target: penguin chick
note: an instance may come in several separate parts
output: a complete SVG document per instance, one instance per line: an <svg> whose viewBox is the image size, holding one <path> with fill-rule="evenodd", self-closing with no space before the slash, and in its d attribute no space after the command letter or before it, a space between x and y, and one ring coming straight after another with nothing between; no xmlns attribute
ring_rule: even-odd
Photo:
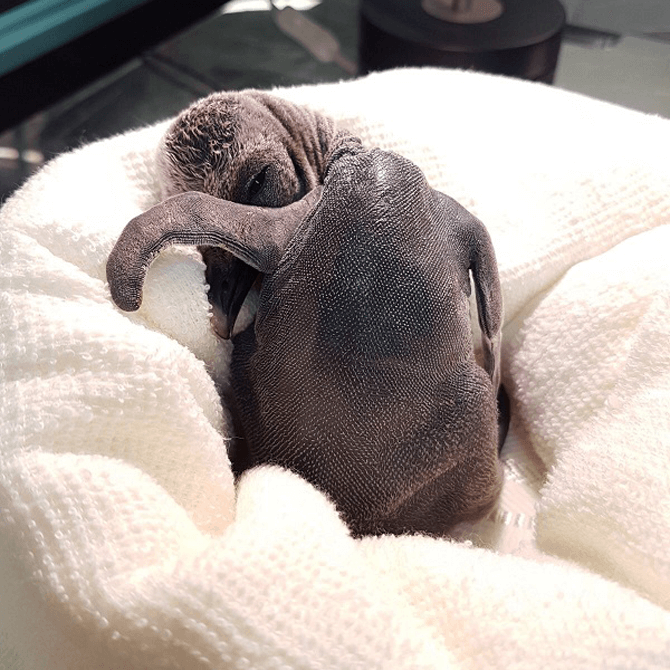
<svg viewBox="0 0 670 670"><path fill-rule="evenodd" d="M295 471L330 497L355 536L420 532L442 536L457 522L483 516L494 506L502 484L502 469L498 456L496 392L499 386L502 297L494 249L484 225L454 200L430 187L418 167L395 153L345 144L333 152L323 184L292 204L280 208L252 207L193 192L173 196L130 222L108 258L107 275L114 302L124 310L138 309L147 268L158 253L169 244L209 244L225 248L264 275L256 322L234 337L230 381L248 448L236 474L256 465L273 464ZM471 276L475 292L484 353L484 367L476 362L470 319Z"/></svg>

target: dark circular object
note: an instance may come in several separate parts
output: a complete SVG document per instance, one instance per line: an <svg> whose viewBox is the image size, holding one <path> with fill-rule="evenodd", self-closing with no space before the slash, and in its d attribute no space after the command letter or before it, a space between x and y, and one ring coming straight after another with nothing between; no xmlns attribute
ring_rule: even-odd
<svg viewBox="0 0 670 670"><path fill-rule="evenodd" d="M482 71L551 83L554 77L565 18L564 8L558 0L501 0L502 12L493 19L487 18L495 15L488 0L472 0L462 3L462 19L470 16L471 20L448 20L439 17L448 17L455 0L360 0L359 61L361 74L396 67L429 65Z"/></svg>

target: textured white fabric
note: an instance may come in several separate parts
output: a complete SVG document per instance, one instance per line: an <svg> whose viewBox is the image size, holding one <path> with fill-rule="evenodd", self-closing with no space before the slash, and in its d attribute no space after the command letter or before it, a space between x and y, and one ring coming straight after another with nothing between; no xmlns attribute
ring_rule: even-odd
<svg viewBox="0 0 670 670"><path fill-rule="evenodd" d="M153 155L164 124L99 142L53 160L2 207L0 221L0 659L21 670L99 668L667 668L670 664L670 530L670 263L670 122L540 85L485 75L425 69L390 72L347 83L282 90L277 93L329 113L368 144L394 149L419 164L433 187L451 194L486 223L496 246L506 306L503 378L513 398L514 420L506 455L506 484L498 514L460 533L468 542L411 537L352 540L327 498L293 474L269 466L249 471L235 493L223 443L229 429L212 377L224 385L229 351L210 332L202 264L191 249L165 252L149 270L142 309L131 316L113 308L105 283L105 259L126 222L159 198Z"/></svg>

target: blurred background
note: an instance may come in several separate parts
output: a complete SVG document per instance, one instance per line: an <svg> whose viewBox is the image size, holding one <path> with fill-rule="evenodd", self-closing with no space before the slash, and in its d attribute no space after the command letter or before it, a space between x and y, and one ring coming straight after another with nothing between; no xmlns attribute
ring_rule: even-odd
<svg viewBox="0 0 670 670"><path fill-rule="evenodd" d="M4 201L33 171L54 155L91 141L171 117L195 100L215 90L270 87L334 81L353 77L366 69L359 45L362 21L368 29L385 6L398 6L398 2L379 0L275 0L274 8L269 0L196 0L188 3L169 0L0 0L0 203ZM670 2L663 0L562 0L564 21L560 29L558 59L550 75L553 85L649 113L670 117ZM371 53L383 53L376 42Z"/></svg>

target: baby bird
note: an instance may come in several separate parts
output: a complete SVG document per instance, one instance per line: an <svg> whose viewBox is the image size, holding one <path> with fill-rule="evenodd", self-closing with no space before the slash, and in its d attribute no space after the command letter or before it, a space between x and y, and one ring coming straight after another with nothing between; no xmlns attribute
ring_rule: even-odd
<svg viewBox="0 0 670 670"><path fill-rule="evenodd" d="M218 246L263 275L256 321L232 338L231 385L247 445L244 463L237 462L238 474L255 465L274 464L296 472L330 497L355 536L420 532L443 536L456 522L481 516L494 505L502 485L496 400L499 385L502 298L494 250L485 226L450 197L430 188L418 167L399 155L378 149L367 151L353 138L341 137L329 153L323 172L323 183L285 207L248 206L193 191L173 196L129 222L108 259L107 274L114 301L125 311L139 308L146 271L153 258L169 244L194 244ZM470 276L474 285L484 354L484 368L476 363L469 314Z"/></svg>

